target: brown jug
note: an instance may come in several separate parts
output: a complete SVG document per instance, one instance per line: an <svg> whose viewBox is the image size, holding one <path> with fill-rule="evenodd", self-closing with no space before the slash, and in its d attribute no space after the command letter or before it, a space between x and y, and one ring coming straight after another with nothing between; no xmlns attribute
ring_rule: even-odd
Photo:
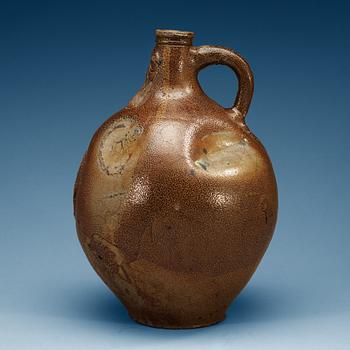
<svg viewBox="0 0 350 350"><path fill-rule="evenodd" d="M98 274L123 303L134 320L147 325L166 328L190 328L206 326L223 320L228 306L247 283L256 269L272 237L277 217L277 188L272 166L264 147L246 126L245 119L253 94L253 76L247 62L234 51L218 46L192 46L193 33L170 30L157 30L155 46L144 85L126 107L112 116L97 130L81 163L74 190L74 208L79 239L90 262ZM223 64L233 69L239 80L238 93L233 108L223 108L208 97L200 87L197 77L199 71L210 64Z"/></svg>

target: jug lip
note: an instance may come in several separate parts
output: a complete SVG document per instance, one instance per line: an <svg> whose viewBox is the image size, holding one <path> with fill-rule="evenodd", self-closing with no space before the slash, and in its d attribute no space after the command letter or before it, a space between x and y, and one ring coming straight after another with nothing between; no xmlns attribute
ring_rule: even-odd
<svg viewBox="0 0 350 350"><path fill-rule="evenodd" d="M194 36L194 32L166 29L156 29L156 43L158 44L173 45L181 45L191 46L192 44L192 40Z"/></svg>

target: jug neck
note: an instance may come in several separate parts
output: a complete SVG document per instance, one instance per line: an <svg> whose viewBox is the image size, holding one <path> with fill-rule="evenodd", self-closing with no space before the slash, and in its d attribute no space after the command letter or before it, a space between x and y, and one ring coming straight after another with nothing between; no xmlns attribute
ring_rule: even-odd
<svg viewBox="0 0 350 350"><path fill-rule="evenodd" d="M192 46L192 41L194 34L191 32L186 32L170 30L156 30L156 45L153 50L145 82L141 88L128 104L129 108L137 107L149 101L155 101L161 104L166 100L172 100L187 99L196 92L200 92L201 90L198 84L196 70L194 69L193 58L191 50Z"/></svg>
<svg viewBox="0 0 350 350"><path fill-rule="evenodd" d="M148 79L152 80L163 90L167 90L177 88L187 88L190 82L196 77L191 62L191 54L190 49L192 45L193 33L191 32L176 31L172 30L156 30L156 45L153 51L151 62L148 73Z"/></svg>

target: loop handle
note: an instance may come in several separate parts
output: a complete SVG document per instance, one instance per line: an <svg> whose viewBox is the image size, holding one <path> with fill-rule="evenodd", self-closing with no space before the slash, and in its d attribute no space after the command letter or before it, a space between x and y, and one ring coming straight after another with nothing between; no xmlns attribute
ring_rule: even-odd
<svg viewBox="0 0 350 350"><path fill-rule="evenodd" d="M199 71L210 65L217 64L225 65L229 67L234 71L238 78L238 92L233 107L227 109L231 111L239 111L243 118L246 116L253 96L254 86L254 81L253 74L248 64L240 55L233 51L233 50L218 46L200 46L191 48L195 59L195 69L198 76Z"/></svg>

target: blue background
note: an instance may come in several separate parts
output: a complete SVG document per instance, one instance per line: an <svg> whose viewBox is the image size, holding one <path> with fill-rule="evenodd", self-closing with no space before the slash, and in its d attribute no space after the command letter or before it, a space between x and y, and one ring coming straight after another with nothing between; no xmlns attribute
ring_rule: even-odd
<svg viewBox="0 0 350 350"><path fill-rule="evenodd" d="M1 2L0 7L0 292L0 349L180 349L350 349L350 222L349 218L350 132L350 41L349 8L345 2L298 1L286 2L195 2L177 0L158 2L36 2ZM131 322L123 307L93 272L78 243L72 211L72 189L79 163L93 133L104 120L127 103L143 83L154 41L156 27L196 31L195 45L214 44L233 48L247 58L255 74L256 91L246 122L264 144L273 162L279 186L280 207L277 230L264 259L250 283L230 308L227 320L218 325L198 330L174 331L148 328ZM209 67L200 74L200 82L209 95L225 106L230 105L234 95L235 77L226 67Z"/></svg>

